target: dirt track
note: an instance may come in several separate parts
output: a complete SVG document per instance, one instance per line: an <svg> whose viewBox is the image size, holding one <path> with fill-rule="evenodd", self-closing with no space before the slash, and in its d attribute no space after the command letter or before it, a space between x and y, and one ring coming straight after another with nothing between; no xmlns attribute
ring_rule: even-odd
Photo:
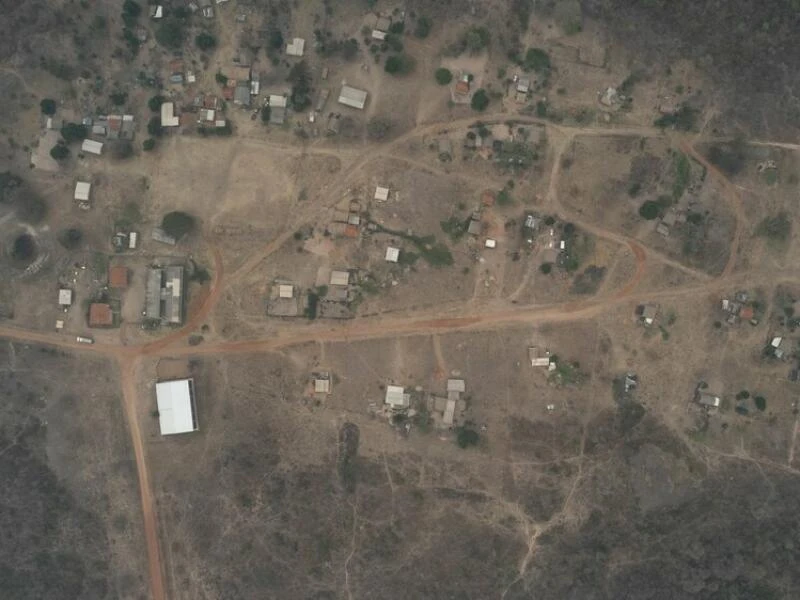
<svg viewBox="0 0 800 600"><path fill-rule="evenodd" d="M741 202L732 184L685 140L681 145L682 150L706 167L712 175L722 183L736 215L736 229L728 262L722 274L715 279L652 251L633 239L575 219L576 224L593 234L629 248L636 259L636 270L630 280L611 297L562 304L518 307L474 313L456 317L434 312L407 317L378 320L365 319L344 325L333 326L317 324L304 326L288 325L279 334L266 339L217 342L191 347L185 341L212 313L223 291L233 282L246 275L286 241L291 234L291 228L248 258L233 274L226 278L222 256L218 248L213 248L214 275L206 297L182 328L152 342L129 346L105 344L85 345L66 340L62 336L1 326L0 336L20 342L54 346L78 352L97 353L114 358L120 366L124 407L131 433L140 488L152 597L157 600L166 598L159 543L158 528L147 462L136 410L138 400L135 374L142 358L156 356L182 356L260 352L315 341L350 341L387 337L441 333L447 331L489 329L521 323L525 324L579 320L590 318L628 302L667 297L699 295L742 281L776 281L775 274L733 274L743 225ZM340 172L331 184L327 196L336 202L349 179L371 161L382 156L389 156L392 149L415 137L470 125L477 120L471 117L451 122L421 126L379 147L370 149L354 157L351 164ZM697 282L680 288L657 292L637 291L650 259L668 264L692 275ZM557 126L532 117L513 117L514 122L541 124L562 135L562 149L577 135L661 136L664 132L651 128L616 128L592 129ZM482 122L489 124L510 120L510 115L482 115ZM556 195L555 181L551 180L547 199L561 212ZM555 160L551 178L559 175L560 160ZM799 273L781 274L784 279L798 281ZM760 145L787 146L760 141ZM307 218L307 213L299 213L297 219Z"/></svg>

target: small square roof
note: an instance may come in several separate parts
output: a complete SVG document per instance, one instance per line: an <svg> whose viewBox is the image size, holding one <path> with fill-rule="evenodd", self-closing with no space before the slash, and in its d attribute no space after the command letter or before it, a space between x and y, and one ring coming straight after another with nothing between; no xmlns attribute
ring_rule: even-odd
<svg viewBox="0 0 800 600"><path fill-rule="evenodd" d="M386 389L385 403L393 407L405 407L409 406L410 400L409 396L404 392L404 388L400 386L388 385Z"/></svg>
<svg viewBox="0 0 800 600"><path fill-rule="evenodd" d="M398 248L388 247L386 250L385 260L388 262L396 263L398 262L400 250Z"/></svg>
<svg viewBox="0 0 800 600"><path fill-rule="evenodd" d="M290 299L293 298L294 292L292 285L282 284L278 286L279 288L279 298L286 298Z"/></svg>
<svg viewBox="0 0 800 600"><path fill-rule="evenodd" d="M59 291L58 302L60 306L68 306L72 304L72 290L68 289L60 289Z"/></svg>
<svg viewBox="0 0 800 600"><path fill-rule="evenodd" d="M334 285L345 286L349 284L349 272L340 270L335 270L331 272L330 279L330 285Z"/></svg>
<svg viewBox="0 0 800 600"><path fill-rule="evenodd" d="M77 182L75 187L74 198L77 200L81 200L88 201L89 199L91 184L87 182Z"/></svg>
<svg viewBox="0 0 800 600"><path fill-rule="evenodd" d="M389 192L389 188L385 187L377 186L374 197L375 200L384 201L388 200Z"/></svg>
<svg viewBox="0 0 800 600"><path fill-rule="evenodd" d="M287 45L286 51L287 55L300 57L304 55L304 50L305 40L302 38L293 38L292 42Z"/></svg>
<svg viewBox="0 0 800 600"><path fill-rule="evenodd" d="M318 378L314 380L314 389L315 393L330 393L330 379L324 379Z"/></svg>
<svg viewBox="0 0 800 600"><path fill-rule="evenodd" d="M465 381L462 379L448 379L447 384L447 391L449 392L454 391L463 393L465 390Z"/></svg>

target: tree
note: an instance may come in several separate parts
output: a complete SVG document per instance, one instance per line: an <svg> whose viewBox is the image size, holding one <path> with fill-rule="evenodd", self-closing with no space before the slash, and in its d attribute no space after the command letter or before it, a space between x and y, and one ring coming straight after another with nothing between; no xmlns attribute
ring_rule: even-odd
<svg viewBox="0 0 800 600"><path fill-rule="evenodd" d="M754 397L754 402L757 409L762 412L765 411L766 407L766 401L765 397L764 397L760 395Z"/></svg>
<svg viewBox="0 0 800 600"><path fill-rule="evenodd" d="M284 44L284 39L279 29L273 29L269 32L268 39L269 46L275 50L281 50Z"/></svg>
<svg viewBox="0 0 800 600"><path fill-rule="evenodd" d="M175 49L179 48L183 45L185 33L183 24L179 21L174 19L166 19L156 30L155 35L156 41L161 45L166 47Z"/></svg>
<svg viewBox="0 0 800 600"><path fill-rule="evenodd" d="M270 106L264 106L261 111L261 119L263 123L268 123L270 119L271 115L271 110Z"/></svg>
<svg viewBox="0 0 800 600"><path fill-rule="evenodd" d="M481 112L485 110L488 107L490 100L488 95L484 89L478 89L474 94L471 102L471 106L473 110Z"/></svg>
<svg viewBox="0 0 800 600"><path fill-rule="evenodd" d="M471 54L476 54L488 46L490 41L490 35L487 27L473 27L468 30L464 36L463 41L464 47L469 50Z"/></svg>
<svg viewBox="0 0 800 600"><path fill-rule="evenodd" d="M61 231L58 235L58 241L65 249L72 250L79 248L81 245L83 237L82 231L77 228L69 228Z"/></svg>
<svg viewBox="0 0 800 600"><path fill-rule="evenodd" d="M87 138L88 132L87 127L81 124L69 122L63 125L61 130L61 134L65 141L69 143Z"/></svg>
<svg viewBox="0 0 800 600"><path fill-rule="evenodd" d="M178 211L173 211L165 215L162 220L161 227L166 234L178 240L192 232L195 227L195 221L194 217L184 212Z"/></svg>
<svg viewBox="0 0 800 600"><path fill-rule="evenodd" d="M439 85L448 85L452 80L452 74L450 70L446 68L442 67L435 70L435 79Z"/></svg>
<svg viewBox="0 0 800 600"><path fill-rule="evenodd" d="M214 36L206 32L202 32L195 37L195 43L198 48L204 51L209 50L215 47L217 42Z"/></svg>
<svg viewBox="0 0 800 600"><path fill-rule="evenodd" d="M401 35L404 31L404 21L396 21L389 26L388 32L392 34Z"/></svg>
<svg viewBox="0 0 800 600"><path fill-rule="evenodd" d="M552 271L552 263L546 262L540 265L539 269L541 273L546 275L551 273Z"/></svg>
<svg viewBox="0 0 800 600"><path fill-rule="evenodd" d="M158 137L163 134L163 130L160 116L153 116L149 121L147 127L148 134L154 137Z"/></svg>
<svg viewBox="0 0 800 600"><path fill-rule="evenodd" d="M405 75L411 72L415 65L415 60L410 56L403 54L394 55L387 58L384 66L385 72L395 75Z"/></svg>
<svg viewBox="0 0 800 600"><path fill-rule="evenodd" d="M143 145L142 147L144 151L152 151L156 146L156 140L153 138L147 138L149 139L144 140Z"/></svg>
<svg viewBox="0 0 800 600"><path fill-rule="evenodd" d="M459 447L463 449L477 445L479 441L479 434L473 429L463 426L461 426L456 429L457 438L456 440Z"/></svg>
<svg viewBox="0 0 800 600"><path fill-rule="evenodd" d="M165 97L161 95L155 95L148 100L148 106L151 111L158 113L162 104L166 101Z"/></svg>
<svg viewBox="0 0 800 600"><path fill-rule="evenodd" d="M638 212L641 217L646 220L654 220L659 216L661 209L660 205L656 202L651 200L647 200L640 207Z"/></svg>
<svg viewBox="0 0 800 600"><path fill-rule="evenodd" d="M51 115L55 114L57 107L56 101L50 98L46 98L41 100L40 105L40 109L43 114L47 115Z"/></svg>
<svg viewBox="0 0 800 600"><path fill-rule="evenodd" d="M297 111L303 110L311 104L310 91L311 93L310 82L311 80L308 66L304 59L292 66L287 79L292 85L290 100L293 108Z"/></svg>
<svg viewBox="0 0 800 600"><path fill-rule="evenodd" d="M386 117L374 116L369 121L367 125L367 131L368 137L372 140L382 140L388 135L392 127L392 123L390 119Z"/></svg>
<svg viewBox="0 0 800 600"><path fill-rule="evenodd" d="M419 38L422 39L426 38L429 34L432 26L430 19L424 16L420 16L417 21L416 26L414 31L414 35Z"/></svg>
<svg viewBox="0 0 800 600"><path fill-rule="evenodd" d="M358 53L359 47L358 40L351 38L341 44L341 50L342 56L345 60L349 61L356 57Z"/></svg>
<svg viewBox="0 0 800 600"><path fill-rule="evenodd" d="M550 69L551 65L549 54L540 48L530 48L526 52L522 67L526 71L533 71L541 73Z"/></svg>
<svg viewBox="0 0 800 600"><path fill-rule="evenodd" d="M112 103L116 106L120 106L124 104L127 100L128 96L126 92L120 91L116 91L112 93L109 96Z"/></svg>
<svg viewBox="0 0 800 600"><path fill-rule="evenodd" d="M123 4L123 19L127 18L131 20L135 20L140 16L141 12L141 6L137 3L132 0L126 0Z"/></svg>
<svg viewBox="0 0 800 600"><path fill-rule="evenodd" d="M116 140L111 145L111 156L117 160L123 160L133 156L134 152L132 142L129 140Z"/></svg>
<svg viewBox="0 0 800 600"><path fill-rule="evenodd" d="M51 157L56 160L62 160L68 157L70 153L69 148L65 144L61 143L57 143L50 151Z"/></svg>

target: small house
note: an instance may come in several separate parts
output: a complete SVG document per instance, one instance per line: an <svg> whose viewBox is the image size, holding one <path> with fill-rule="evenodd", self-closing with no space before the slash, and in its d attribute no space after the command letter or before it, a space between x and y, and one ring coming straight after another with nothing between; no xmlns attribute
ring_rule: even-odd
<svg viewBox="0 0 800 600"><path fill-rule="evenodd" d="M179 117L174 112L174 103L170 102L164 102L161 106L161 123L162 127L178 127L180 123Z"/></svg>
<svg viewBox="0 0 800 600"><path fill-rule="evenodd" d="M349 272L341 270L332 270L330 277L330 286L345 286L349 285Z"/></svg>
<svg viewBox="0 0 800 600"><path fill-rule="evenodd" d="M103 143L88 139L84 139L82 143L81 150L82 152L95 155L102 155Z"/></svg>
<svg viewBox="0 0 800 600"><path fill-rule="evenodd" d="M314 382L314 393L319 394L331 394L331 379L329 373L318 373L314 375L313 384Z"/></svg>
<svg viewBox="0 0 800 600"><path fill-rule="evenodd" d="M698 397L698 404L705 407L712 408L719 408L721 405L721 401L720 397L714 395L706 392L701 392Z"/></svg>
<svg viewBox="0 0 800 600"><path fill-rule="evenodd" d="M399 259L400 249L392 247L388 247L386 250L385 258L386 262L397 263Z"/></svg>
<svg viewBox="0 0 800 600"><path fill-rule="evenodd" d="M404 388L400 386L388 385L386 388L385 403L393 409L399 409L408 408L410 405L410 394L406 394Z"/></svg>
<svg viewBox="0 0 800 600"><path fill-rule="evenodd" d="M80 201L88 202L90 196L91 184L87 182L77 182L76 185L74 195L74 199Z"/></svg>
<svg viewBox="0 0 800 600"><path fill-rule="evenodd" d="M304 53L305 40L301 38L293 38L292 42L288 44L287 43L286 54L290 56L302 57Z"/></svg>
<svg viewBox="0 0 800 600"><path fill-rule="evenodd" d="M290 299L294 297L294 286L290 284L279 284L278 289L278 297L285 299Z"/></svg>
<svg viewBox="0 0 800 600"><path fill-rule="evenodd" d="M641 306L641 313L640 320L647 326L652 325L655 321L657 317L658 313L658 306L653 304L649 304Z"/></svg>
<svg viewBox="0 0 800 600"><path fill-rule="evenodd" d="M378 201L387 201L389 196L390 191L388 187L377 186L374 196L374 199Z"/></svg>
<svg viewBox="0 0 800 600"><path fill-rule="evenodd" d="M544 349L544 351L537 347L528 347L528 356L532 367L548 367L550 363L550 353Z"/></svg>
<svg viewBox="0 0 800 600"><path fill-rule="evenodd" d="M59 306L65 308L71 306L72 302L72 290L68 289L59 289L58 302Z"/></svg>
<svg viewBox="0 0 800 600"><path fill-rule="evenodd" d="M448 379L446 389L448 393L452 392L465 393L465 381L462 379Z"/></svg>

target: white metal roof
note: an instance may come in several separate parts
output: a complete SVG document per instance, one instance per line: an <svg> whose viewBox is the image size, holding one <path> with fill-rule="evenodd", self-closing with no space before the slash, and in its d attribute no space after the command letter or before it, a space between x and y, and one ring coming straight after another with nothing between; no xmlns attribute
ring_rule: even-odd
<svg viewBox="0 0 800 600"><path fill-rule="evenodd" d="M157 382L156 390L160 427L162 435L180 434L197 430L196 419L194 412L193 379L184 379L175 381Z"/></svg>
<svg viewBox="0 0 800 600"><path fill-rule="evenodd" d="M330 393L330 379L315 379L314 382L315 393Z"/></svg>
<svg viewBox="0 0 800 600"><path fill-rule="evenodd" d="M380 31L376 29L374 29L371 34L373 39L382 41L385 40L386 36L386 32Z"/></svg>
<svg viewBox="0 0 800 600"><path fill-rule="evenodd" d="M330 285L334 285L345 286L349 284L349 273L346 271L335 271L337 270L331 272L330 281Z"/></svg>
<svg viewBox="0 0 800 600"><path fill-rule="evenodd" d="M459 392L465 392L465 381L462 379L448 379L447 384L447 388L446 388L448 392L454 391Z"/></svg>
<svg viewBox="0 0 800 600"><path fill-rule="evenodd" d="M496 240L490 238L485 240L485 247L491 249L496 248Z"/></svg>
<svg viewBox="0 0 800 600"><path fill-rule="evenodd" d="M81 200L88 201L91 187L91 184L87 182L77 182L75 187L74 198L77 200Z"/></svg>
<svg viewBox="0 0 800 600"><path fill-rule="evenodd" d="M381 201L385 201L388 200L389 192L389 188L385 187L377 186L375 192L374 199Z"/></svg>
<svg viewBox="0 0 800 600"><path fill-rule="evenodd" d="M293 286L286 284L280 284L279 287L279 297L282 298L289 298L289 299L293 298Z"/></svg>
<svg viewBox="0 0 800 600"><path fill-rule="evenodd" d="M456 400L447 400L446 407L444 411L442 420L443 424L448 425L452 425L454 420L454 416L456 404Z"/></svg>
<svg viewBox="0 0 800 600"><path fill-rule="evenodd" d="M179 126L179 118L174 115L174 104L171 102L164 102L161 106L161 125L164 127L175 127Z"/></svg>
<svg viewBox="0 0 800 600"><path fill-rule="evenodd" d="M82 144L81 149L84 152L97 155L101 155L103 146L103 143L88 139L85 139Z"/></svg>
<svg viewBox="0 0 800 600"><path fill-rule="evenodd" d="M72 290L68 289L60 289L59 291L58 302L60 306L68 306L72 304Z"/></svg>
<svg viewBox="0 0 800 600"><path fill-rule="evenodd" d="M365 107L367 96L367 92L345 85L341 89L338 102L344 105L359 109L363 109Z"/></svg>
<svg viewBox="0 0 800 600"><path fill-rule="evenodd" d="M404 388L400 386L388 385L386 389L385 403L393 407L405 407L409 405L409 397L404 392Z"/></svg>
<svg viewBox="0 0 800 600"><path fill-rule="evenodd" d="M304 52L304 48L305 40L301 38L294 38L292 42L287 45L286 53L290 56L295 56L299 57L303 56Z"/></svg>
<svg viewBox="0 0 800 600"><path fill-rule="evenodd" d="M388 247L386 250L386 254L385 259L386 261L395 263L398 262L400 250L398 248Z"/></svg>
<svg viewBox="0 0 800 600"><path fill-rule="evenodd" d="M282 95L275 95L271 94L269 97L269 107L287 107L287 98Z"/></svg>

